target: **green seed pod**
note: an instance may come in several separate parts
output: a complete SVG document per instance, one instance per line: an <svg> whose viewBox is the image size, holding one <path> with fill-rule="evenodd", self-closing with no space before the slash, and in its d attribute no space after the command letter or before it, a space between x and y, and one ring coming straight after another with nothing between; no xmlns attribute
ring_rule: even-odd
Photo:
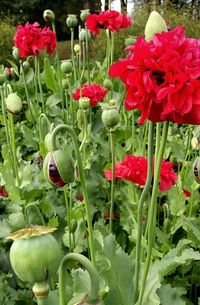
<svg viewBox="0 0 200 305"><path fill-rule="evenodd" d="M145 40L148 42L152 40L154 34L160 33L164 31L167 32L167 27L165 21L160 14L155 11L153 11L150 15L147 21L145 28Z"/></svg>
<svg viewBox="0 0 200 305"><path fill-rule="evenodd" d="M194 160L193 169L194 177L196 181L200 184L200 157L197 157L195 161Z"/></svg>
<svg viewBox="0 0 200 305"><path fill-rule="evenodd" d="M5 104L6 102L6 107L7 111L8 111L13 114L16 115L20 113L22 109L22 102L19 96L15 93L11 93L11 95L10 93L6 99Z"/></svg>
<svg viewBox="0 0 200 305"><path fill-rule="evenodd" d="M89 9L84 9L86 10L81 10L80 18L82 22L85 22L86 21L86 17L90 14Z"/></svg>
<svg viewBox="0 0 200 305"><path fill-rule="evenodd" d="M71 233L75 233L75 232L77 228L77 224L78 224L76 219L72 219L70 223L70 231Z"/></svg>
<svg viewBox="0 0 200 305"><path fill-rule="evenodd" d="M133 36L130 36L126 38L125 41L125 45L126 47L132 45L136 42L137 38Z"/></svg>
<svg viewBox="0 0 200 305"><path fill-rule="evenodd" d="M86 97L83 97L79 99L79 109L86 110L89 108L90 104L90 99Z"/></svg>
<svg viewBox="0 0 200 305"><path fill-rule="evenodd" d="M107 108L109 109L105 109L102 114L102 121L105 127L112 128L114 127L119 123L120 117L119 113L116 108Z"/></svg>
<svg viewBox="0 0 200 305"><path fill-rule="evenodd" d="M72 72L73 67L71 61L67 60L66 60L62 62L61 65L61 70L63 73L67 73L68 74Z"/></svg>
<svg viewBox="0 0 200 305"><path fill-rule="evenodd" d="M66 23L69 28L75 28L78 24L77 16L73 14L69 14L66 20Z"/></svg>
<svg viewBox="0 0 200 305"><path fill-rule="evenodd" d="M55 229L43 226L36 226L34 227L29 227L11 234L7 237L14 240L10 250L10 261L13 269L16 274L22 281L31 283L35 283L39 282L46 281L48 277L54 275L57 271L62 257L62 253L59 245L54 237L50 233Z"/></svg>
<svg viewBox="0 0 200 305"><path fill-rule="evenodd" d="M79 34L79 40L82 42L86 42L86 35L88 35L88 40L91 40L91 35L89 31L85 32L87 31L85 29L81 29L80 33Z"/></svg>
<svg viewBox="0 0 200 305"><path fill-rule="evenodd" d="M53 11L48 9L43 12L43 17L46 22L50 23L54 22L55 18L55 15Z"/></svg>
<svg viewBox="0 0 200 305"><path fill-rule="evenodd" d="M74 180L74 166L69 148L67 146L65 150L61 150L51 151L47 154L44 160L43 166L43 170L44 176L49 183L54 186L61 187L62 187L67 184L68 184Z"/></svg>
<svg viewBox="0 0 200 305"><path fill-rule="evenodd" d="M20 59L19 50L17 47L14 47L12 53L12 54L14 58L14 59L18 61Z"/></svg>
<svg viewBox="0 0 200 305"><path fill-rule="evenodd" d="M103 82L103 86L109 90L112 90L113 88L113 82L109 79L105 79Z"/></svg>

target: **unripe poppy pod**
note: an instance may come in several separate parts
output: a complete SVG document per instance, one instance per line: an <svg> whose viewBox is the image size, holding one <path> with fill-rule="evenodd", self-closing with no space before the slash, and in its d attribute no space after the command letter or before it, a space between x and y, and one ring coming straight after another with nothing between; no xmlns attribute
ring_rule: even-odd
<svg viewBox="0 0 200 305"><path fill-rule="evenodd" d="M71 73L71 72L73 68L71 61L67 60L66 60L62 62L60 68L61 66L61 70L63 73L67 73L67 74Z"/></svg>
<svg viewBox="0 0 200 305"><path fill-rule="evenodd" d="M66 23L69 28L75 28L78 24L77 16L73 14L69 14L66 20Z"/></svg>
<svg viewBox="0 0 200 305"><path fill-rule="evenodd" d="M88 9L84 10L81 10L80 18L82 22L85 22L86 20L86 18L90 13Z"/></svg>

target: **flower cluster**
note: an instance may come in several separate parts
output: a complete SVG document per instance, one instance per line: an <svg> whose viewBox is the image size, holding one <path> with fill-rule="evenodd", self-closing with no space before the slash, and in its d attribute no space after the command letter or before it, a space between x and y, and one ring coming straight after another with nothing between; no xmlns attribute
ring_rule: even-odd
<svg viewBox="0 0 200 305"><path fill-rule="evenodd" d="M172 121L178 124L200 124L200 39L186 38L183 27L180 26L169 32L164 32L154 35L150 42L146 42L144 37L140 37L135 44L127 48L129 52L126 58L112 65L109 72L111 77L119 77L125 85L127 90L125 106L128 110L137 109L141 110L141 116L138 123L143 124L147 118L153 122Z"/></svg>
<svg viewBox="0 0 200 305"><path fill-rule="evenodd" d="M124 29L128 28L131 24L131 18L114 10L105 10L107 11L100 12L100 14L99 15L93 14L88 15L86 19L86 24L88 29L92 34L97 35L100 33L101 28L107 29L111 31L119 31L120 29Z"/></svg>
<svg viewBox="0 0 200 305"><path fill-rule="evenodd" d="M46 50L47 54L51 54L54 52L56 45L56 35L49 27L39 28L40 24L36 22L32 24L31 25L28 21L24 26L18 26L18 30L14 37L14 43L17 48L19 48L20 52L20 58L24 58L31 55L38 56L38 52L41 50Z"/></svg>
<svg viewBox="0 0 200 305"><path fill-rule="evenodd" d="M121 162L117 162L116 161L114 174L115 178L119 178L131 181L132 182L141 186L145 185L146 180L147 176L147 168L148 162L146 157L136 156L130 155L126 155L123 161ZM164 160L163 160L161 165L160 178L159 189L162 191L168 191L178 178L176 174L173 170L173 164ZM112 178L112 173L111 169L108 169L104 171L105 176L107 180L111 180Z"/></svg>
<svg viewBox="0 0 200 305"><path fill-rule="evenodd" d="M103 101L104 98L108 91L108 89L102 88L100 85L96 84L89 84L87 83L83 85L82 88L79 88L73 93L72 94L74 100L79 100L81 96L82 97L86 97L90 99L90 107L92 107L96 105L99 102Z"/></svg>

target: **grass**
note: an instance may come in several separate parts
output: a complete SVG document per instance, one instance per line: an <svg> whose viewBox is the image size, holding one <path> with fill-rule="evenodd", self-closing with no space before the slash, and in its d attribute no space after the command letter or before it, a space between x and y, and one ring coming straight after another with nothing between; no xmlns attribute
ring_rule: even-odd
<svg viewBox="0 0 200 305"><path fill-rule="evenodd" d="M57 44L58 53L60 61L61 60L68 59L70 58L71 50L71 41L69 40L65 40L67 41L59 41ZM80 41L76 40L75 39L74 44L78 44L79 42Z"/></svg>

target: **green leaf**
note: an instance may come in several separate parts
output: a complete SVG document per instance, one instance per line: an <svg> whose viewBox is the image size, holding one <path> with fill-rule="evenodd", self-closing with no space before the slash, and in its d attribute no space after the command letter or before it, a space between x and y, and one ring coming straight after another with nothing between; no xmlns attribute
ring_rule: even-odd
<svg viewBox="0 0 200 305"><path fill-rule="evenodd" d="M132 261L126 253L122 249L115 240L114 236L111 234L104 239L103 247L102 251L99 251L97 258L98 265L100 266L100 272L109 288L108 296L106 297L104 301L106 305L125 305L133 303L133 294L134 290L133 283L133 265Z"/></svg>
<svg viewBox="0 0 200 305"><path fill-rule="evenodd" d="M51 65L50 64L49 60L50 59L46 58L44 60L44 80L46 84L47 88L48 88L54 92L55 93L59 91L59 87L56 79L54 71Z"/></svg>
<svg viewBox="0 0 200 305"><path fill-rule="evenodd" d="M184 305L187 303L182 299L182 295L186 293L185 289L181 287L177 287L173 288L170 284L166 284L168 285L163 285L159 288L157 292L160 298L161 304L164 305L172 305L170 304L177 305Z"/></svg>
<svg viewBox="0 0 200 305"><path fill-rule="evenodd" d="M52 95L47 98L46 105L48 105L50 107L54 106L61 102L61 97L59 93L56 93Z"/></svg>

